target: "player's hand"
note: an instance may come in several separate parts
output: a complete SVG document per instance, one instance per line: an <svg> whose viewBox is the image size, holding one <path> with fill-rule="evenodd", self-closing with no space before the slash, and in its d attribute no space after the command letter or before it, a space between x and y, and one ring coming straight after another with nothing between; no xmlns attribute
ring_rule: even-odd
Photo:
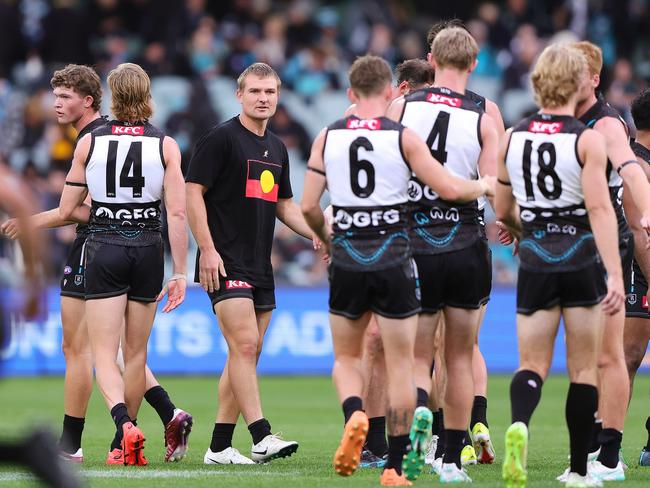
<svg viewBox="0 0 650 488"><path fill-rule="evenodd" d="M173 276L167 283L158 296L156 301L160 302L166 294L168 297L162 311L168 313L176 308L184 301L186 293L187 283L185 276Z"/></svg>
<svg viewBox="0 0 650 488"><path fill-rule="evenodd" d="M485 186L486 190L485 192L485 196L490 197L491 197L495 195L496 183L496 177L491 175L486 175L481 178L482 181Z"/></svg>
<svg viewBox="0 0 650 488"><path fill-rule="evenodd" d="M519 240L515 238L514 241L513 249L512 254L513 256L517 256L519 253Z"/></svg>
<svg viewBox="0 0 650 488"><path fill-rule="evenodd" d="M226 277L227 276L222 259L217 251L214 248L205 252L201 252L199 262L199 280L201 285L207 292L212 293L219 289L220 283L219 285L220 276Z"/></svg>
<svg viewBox="0 0 650 488"><path fill-rule="evenodd" d="M602 308L603 312L609 315L614 315L624 308L625 296L623 281L621 276L613 276L609 275L607 279L607 294L605 298L602 302Z"/></svg>
<svg viewBox="0 0 650 488"><path fill-rule="evenodd" d="M646 249L650 249L650 217L644 215L641 219L640 226L645 230L646 234Z"/></svg>
<svg viewBox="0 0 650 488"><path fill-rule="evenodd" d="M4 222L0 227L0 232L14 241L19 235L19 224L16 218L12 218Z"/></svg>
<svg viewBox="0 0 650 488"><path fill-rule="evenodd" d="M508 230L506 225L502 222L497 220L495 223L498 229L497 236L499 241L502 245L507 246L511 244L515 241L514 237Z"/></svg>

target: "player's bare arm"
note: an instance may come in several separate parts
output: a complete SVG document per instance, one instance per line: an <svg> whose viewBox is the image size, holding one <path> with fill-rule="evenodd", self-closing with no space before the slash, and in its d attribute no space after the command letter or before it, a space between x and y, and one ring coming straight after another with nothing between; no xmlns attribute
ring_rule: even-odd
<svg viewBox="0 0 650 488"><path fill-rule="evenodd" d="M227 277L222 259L215 247L209 229L207 219L207 213L203 196L207 189L205 186L195 183L187 182L186 189L187 215L191 231L197 243L200 252L199 267L199 280L202 287L207 291L211 293L219 289L219 276Z"/></svg>
<svg viewBox="0 0 650 488"><path fill-rule="evenodd" d="M65 221L71 220L77 208L82 207L88 193L88 188L86 182L85 164L88 157L91 141L91 135L86 135L79 141L75 150L71 167L66 178L66 182L61 197L59 208L59 214L61 219Z"/></svg>
<svg viewBox="0 0 650 488"><path fill-rule="evenodd" d="M283 199L279 197L276 208L276 215L279 220L296 233L308 239L312 239L312 232L304 218L299 205L290 198Z"/></svg>
<svg viewBox="0 0 650 488"><path fill-rule="evenodd" d="M642 167L636 163L636 157L629 145L626 131L620 121L610 117L604 117L596 122L593 128L605 138L607 156L624 181L642 215L641 225L650 234L650 184L644 174ZM625 164L630 161L634 161L634 164Z"/></svg>
<svg viewBox="0 0 650 488"><path fill-rule="evenodd" d="M486 112L491 118L494 124L494 128L496 129L499 140L505 133L505 125L500 111L496 103L491 100L486 99L485 108Z"/></svg>
<svg viewBox="0 0 650 488"><path fill-rule="evenodd" d="M634 238L634 253L636 261L646 277L650 275L650 254L647 249L648 241L648 235L645 230L641 225L642 215L635 203L627 184L623 196L623 204L627 221L629 226L632 231ZM642 158L637 156L637 161L645 173L650 182L650 166Z"/></svg>
<svg viewBox="0 0 650 488"><path fill-rule="evenodd" d="M607 159L604 142L596 132L587 129L581 136L578 142L578 151L581 159L584 163L581 177L585 203L591 227L597 247L607 272L607 295L602 304L604 313L612 315L618 312L624 305L625 296L621 264L618 248L618 239L617 224L605 176Z"/></svg>
<svg viewBox="0 0 650 488"><path fill-rule="evenodd" d="M325 128L317 137L313 143L310 157L307 164L308 171L306 173L303 194L301 204L301 210L305 221L322 242L324 242L327 251L329 248L330 232L320 205L320 199L326 187L326 183L324 163L322 155L325 136Z"/></svg>
<svg viewBox="0 0 650 488"><path fill-rule="evenodd" d="M173 270L173 275L157 299L161 300L165 293L168 295L168 300L163 308L163 312L168 312L174 309L184 301L187 282L186 283L188 242L186 219L186 206L185 185L181 168L181 155L177 144L173 138L166 136L163 142L163 154L166 166L163 184L164 188L164 195L167 219L168 234L172 256Z"/></svg>
<svg viewBox="0 0 650 488"><path fill-rule="evenodd" d="M405 128L402 133L402 143L406 157L416 175L444 200L466 202L472 201L483 195L494 195L495 180L493 176L487 176L478 180L467 180L457 177L449 172L437 161L433 158L428 147L412 129Z"/></svg>
<svg viewBox="0 0 650 488"><path fill-rule="evenodd" d="M522 227L519 215L519 207L513 194L510 181L509 176L505 162L506 151L509 143L511 130L508 130L505 135L500 144L497 162L497 183L494 208L497 220L502 222L506 225L508 229L517 239L521 238Z"/></svg>

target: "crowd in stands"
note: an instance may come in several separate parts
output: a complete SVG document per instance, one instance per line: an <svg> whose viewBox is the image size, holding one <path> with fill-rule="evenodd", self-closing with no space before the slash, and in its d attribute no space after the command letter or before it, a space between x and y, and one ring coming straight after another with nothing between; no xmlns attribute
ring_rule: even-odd
<svg viewBox="0 0 650 488"><path fill-rule="evenodd" d="M282 77L281 105L270 126L290 148L295 195L300 196L302 176L311 141L321 126L339 117L348 103L345 94L347 69L356 56L368 52L382 56L393 65L410 58L426 58L426 32L435 21L459 16L480 44L479 64L471 79L471 88L497 101L509 125L534 107L527 76L538 54L548 42L588 38L603 48L605 65L601 86L608 99L629 121L629 102L650 79L650 0L523 0L434 2L427 0L361 0L357 1L277 0L0 0L0 160L21 174L40 199L42 209L57 205L76 136L71 128L58 126L54 120L49 82L52 71L68 63L91 64L103 78L120 62L139 62L152 78L156 111L153 121L178 140L186 165L194 143L209 127L238 113L234 92L236 76L254 61L268 62ZM316 285L326 283L325 265L310 251L310 243L293 236L278 224L277 241L273 258L279 284ZM516 264L510 250L493 245L495 284L512 284L516 279ZM73 228L63 228L51 234L52 276L56 276L74 234ZM103 113L108 113L107 94ZM0 277L4 267L0 257Z"/></svg>

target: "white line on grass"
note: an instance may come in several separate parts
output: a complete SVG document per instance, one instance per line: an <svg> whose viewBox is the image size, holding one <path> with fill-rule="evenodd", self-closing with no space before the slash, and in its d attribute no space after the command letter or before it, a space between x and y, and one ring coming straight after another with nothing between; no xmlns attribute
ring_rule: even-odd
<svg viewBox="0 0 650 488"><path fill-rule="evenodd" d="M80 475L87 478L119 478L136 479L159 478L189 478L219 476L248 477L260 476L261 477L286 477L300 475L301 473L294 471L283 472L277 471L228 471L206 470L164 470L145 468L134 470L117 468L113 470L79 470ZM32 474L21 472L0 472L0 481L7 481L30 480L36 479Z"/></svg>

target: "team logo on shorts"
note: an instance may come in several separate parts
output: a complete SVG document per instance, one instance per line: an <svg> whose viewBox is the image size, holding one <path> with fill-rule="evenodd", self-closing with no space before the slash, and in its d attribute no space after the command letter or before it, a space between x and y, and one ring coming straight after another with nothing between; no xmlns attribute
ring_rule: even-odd
<svg viewBox="0 0 650 488"><path fill-rule="evenodd" d="M226 289L250 289L254 287L248 283L248 282L240 280L226 280Z"/></svg>
<svg viewBox="0 0 650 488"><path fill-rule="evenodd" d="M634 293L630 293L632 294L628 294L627 300L630 305L632 305L636 304L637 300L637 295Z"/></svg>
<svg viewBox="0 0 650 488"><path fill-rule="evenodd" d="M83 275L77 274L76 276L75 274L74 281L75 285L80 286L83 282Z"/></svg>
<svg viewBox="0 0 650 488"><path fill-rule="evenodd" d="M66 275L71 274L72 270L73 269L69 266L65 266L64 270L64 274Z"/></svg>

